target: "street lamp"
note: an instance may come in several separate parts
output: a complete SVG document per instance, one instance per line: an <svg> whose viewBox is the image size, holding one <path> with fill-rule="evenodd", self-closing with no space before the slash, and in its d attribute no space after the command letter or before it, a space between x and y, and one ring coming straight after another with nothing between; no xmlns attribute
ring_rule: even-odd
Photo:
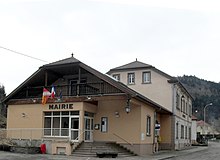
<svg viewBox="0 0 220 160"><path fill-rule="evenodd" d="M205 126L205 110L208 106L212 106L212 103L210 103L205 106L203 112L204 110L204 115L203 113L204 116L204 120L203 125L204 135L205 133L205 128L204 130Z"/></svg>

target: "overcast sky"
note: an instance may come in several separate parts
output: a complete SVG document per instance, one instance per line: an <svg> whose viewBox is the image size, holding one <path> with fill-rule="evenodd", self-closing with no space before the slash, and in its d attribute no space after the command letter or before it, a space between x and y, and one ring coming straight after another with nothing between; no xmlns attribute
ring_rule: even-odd
<svg viewBox="0 0 220 160"><path fill-rule="evenodd" d="M105 73L111 69L132 62L137 58L139 61L150 64L172 76L193 75L211 81L220 82L220 13L220 0L133 0L0 0L0 83L4 85L7 93L8 94L24 81L42 65L69 57L74 53L74 57L93 68ZM45 62L19 55L4 49L2 47L6 48L46 61Z"/></svg>

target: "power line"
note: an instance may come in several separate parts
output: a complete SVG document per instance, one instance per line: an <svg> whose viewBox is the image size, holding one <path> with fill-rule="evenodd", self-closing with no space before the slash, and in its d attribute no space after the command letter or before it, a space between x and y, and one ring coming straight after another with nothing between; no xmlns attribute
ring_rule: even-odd
<svg viewBox="0 0 220 160"><path fill-rule="evenodd" d="M11 52L24 56L30 58L40 61L44 62L48 62L46 61L32 56L30 56L26 54L21 53L7 48L5 47L0 46L0 48L4 49Z"/></svg>

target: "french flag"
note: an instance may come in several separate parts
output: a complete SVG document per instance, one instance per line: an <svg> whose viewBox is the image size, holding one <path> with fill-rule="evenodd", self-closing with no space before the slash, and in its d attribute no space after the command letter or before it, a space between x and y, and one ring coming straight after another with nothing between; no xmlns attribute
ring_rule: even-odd
<svg viewBox="0 0 220 160"><path fill-rule="evenodd" d="M55 94L55 90L54 86L52 86L51 91L51 98L54 98L56 93Z"/></svg>

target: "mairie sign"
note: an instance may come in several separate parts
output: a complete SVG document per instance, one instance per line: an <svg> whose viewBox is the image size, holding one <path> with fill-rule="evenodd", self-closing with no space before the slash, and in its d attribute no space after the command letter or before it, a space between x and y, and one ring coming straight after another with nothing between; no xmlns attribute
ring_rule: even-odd
<svg viewBox="0 0 220 160"><path fill-rule="evenodd" d="M66 109L73 109L73 104L49 104L49 109L52 110Z"/></svg>

